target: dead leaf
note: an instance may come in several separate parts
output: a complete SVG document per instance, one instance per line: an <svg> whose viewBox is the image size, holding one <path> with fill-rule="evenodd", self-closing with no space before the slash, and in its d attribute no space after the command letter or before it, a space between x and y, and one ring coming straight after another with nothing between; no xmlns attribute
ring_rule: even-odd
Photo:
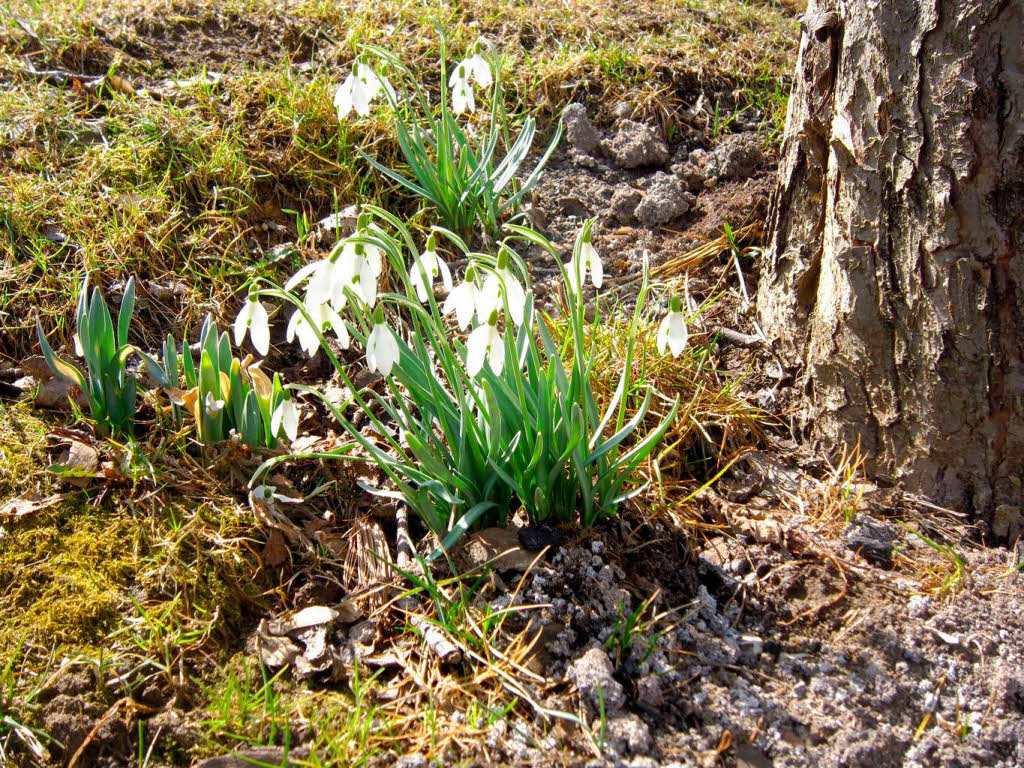
<svg viewBox="0 0 1024 768"><path fill-rule="evenodd" d="M525 551L520 545L517 529L511 527L505 528L493 527L484 529L470 537L459 547L455 550L455 556L461 564L469 568L479 567L490 562L495 570L524 572L534 560L535 554Z"/></svg>
<svg viewBox="0 0 1024 768"><path fill-rule="evenodd" d="M287 562L289 558L289 551L283 535L276 527L271 530L263 551L263 562L265 566L274 567L281 565Z"/></svg>
<svg viewBox="0 0 1024 768"><path fill-rule="evenodd" d="M273 634L268 629L270 623L263 619L260 623L257 630L257 644L259 656L262 662L268 666L277 668L292 664L301 652L297 644L287 637L281 637Z"/></svg>
<svg viewBox="0 0 1024 768"><path fill-rule="evenodd" d="M0 505L0 520L12 520L26 517L47 508L63 498L63 496L58 494L43 496L35 492L30 492L13 499L9 499Z"/></svg>
<svg viewBox="0 0 1024 768"><path fill-rule="evenodd" d="M310 606L297 612L287 619L269 622L267 628L271 634L280 636L319 625L325 625L333 623L339 616L338 612L326 606Z"/></svg>

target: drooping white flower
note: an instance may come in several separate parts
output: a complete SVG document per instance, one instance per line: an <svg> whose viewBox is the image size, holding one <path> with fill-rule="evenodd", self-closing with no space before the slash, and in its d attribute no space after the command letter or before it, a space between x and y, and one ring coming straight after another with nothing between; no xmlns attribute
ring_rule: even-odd
<svg viewBox="0 0 1024 768"><path fill-rule="evenodd" d="M236 317L233 328L235 345L240 347L248 331L254 347L260 355L266 356L269 350L270 337L268 312L255 295L250 294Z"/></svg>
<svg viewBox="0 0 1024 768"><path fill-rule="evenodd" d="M360 256L354 264L354 270L348 286L371 308L375 305L377 296L377 281L379 272L375 274L374 268L370 260L364 256Z"/></svg>
<svg viewBox="0 0 1024 768"><path fill-rule="evenodd" d="M482 290L476 285L476 272L473 266L469 266L466 272L464 281L457 286L451 291L446 299L442 309L444 314L455 313L457 324L460 330L464 331L472 320L473 315L476 310L480 322L484 322L489 313L480 310Z"/></svg>
<svg viewBox="0 0 1024 768"><path fill-rule="evenodd" d="M463 60L460 64L464 69L468 76L475 80L478 85L482 88L489 88L493 81L493 77L490 64L484 56L478 52Z"/></svg>
<svg viewBox="0 0 1024 768"><path fill-rule="evenodd" d="M410 283L421 302L426 303L433 288L433 281L439 274L445 288L448 292L452 291L452 277L448 266L435 250L437 244L432 233L427 242L426 248L413 262L410 272Z"/></svg>
<svg viewBox="0 0 1024 768"><path fill-rule="evenodd" d="M603 282L603 263L598 253L594 247L588 235L581 245L579 262L574 258L570 260L566 267L569 286L573 293L578 293L589 270L591 281L595 288L600 289Z"/></svg>
<svg viewBox="0 0 1024 768"><path fill-rule="evenodd" d="M467 344L466 369L469 376L475 376L482 370L485 358L494 374L499 376L503 368L505 354L504 343L501 336L496 327L497 314L495 310L491 315L488 322L477 326L468 337Z"/></svg>
<svg viewBox="0 0 1024 768"><path fill-rule="evenodd" d="M508 268L506 256L502 253L499 257L497 269L490 273L484 282L479 301L478 313L484 316L489 316L490 312L502 307L501 295L503 292L508 305L509 317L516 326L522 325L524 315L526 300L525 290L519 280Z"/></svg>
<svg viewBox="0 0 1024 768"><path fill-rule="evenodd" d="M388 376L399 357L399 349L398 344L391 330L383 323L382 319L377 319L367 341L366 347L367 367L371 372L378 371L384 376Z"/></svg>
<svg viewBox="0 0 1024 768"><path fill-rule="evenodd" d="M452 110L456 114L473 113L476 109L474 90L469 78L469 72L464 64L460 64L456 68L450 80Z"/></svg>
<svg viewBox="0 0 1024 768"><path fill-rule="evenodd" d="M207 392L204 402L205 411L207 416L211 418L216 417L224 407L225 403L224 399L216 399L212 392Z"/></svg>
<svg viewBox="0 0 1024 768"><path fill-rule="evenodd" d="M336 91L334 102L337 112L339 121L344 119L354 110L361 118L370 115L370 104L382 91L386 92L393 101L395 97L394 91L389 82L375 73L369 66L358 61L353 64L352 71Z"/></svg>
<svg viewBox="0 0 1024 768"><path fill-rule="evenodd" d="M296 440L298 433L299 420L300 414L294 400L289 398L281 401L272 415L271 422L271 433L277 437L283 426L285 434L292 443Z"/></svg>
<svg viewBox="0 0 1024 768"><path fill-rule="evenodd" d="M266 502L271 500L278 501L285 503L302 503L304 499L300 498L290 497L276 492L276 486L259 485L252 489L251 495L254 499Z"/></svg>
<svg viewBox="0 0 1024 768"><path fill-rule="evenodd" d="M318 328L322 334L329 330L333 330L342 348L347 349L350 343L350 339L345 322L327 302L311 306L307 305L306 309L313 324L307 321L301 310L296 310L290 319L286 331L286 339L291 343L298 337L300 346L311 358L315 356L321 346L314 327Z"/></svg>
<svg viewBox="0 0 1024 768"><path fill-rule="evenodd" d="M656 341L659 354L665 354L666 348L670 349L673 356L678 357L686 347L688 339L688 331L678 297L673 297L669 312L667 312L660 325Z"/></svg>

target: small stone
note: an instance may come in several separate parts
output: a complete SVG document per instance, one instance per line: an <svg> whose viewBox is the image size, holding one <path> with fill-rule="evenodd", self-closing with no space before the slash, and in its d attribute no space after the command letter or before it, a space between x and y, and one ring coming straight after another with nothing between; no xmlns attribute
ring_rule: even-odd
<svg viewBox="0 0 1024 768"><path fill-rule="evenodd" d="M602 699L605 715L619 712L625 703L625 696L622 686L613 676L613 667L607 654L602 648L591 648L573 662L567 671L567 677L577 686L584 701L590 705L595 713L600 711Z"/></svg>
<svg viewBox="0 0 1024 768"><path fill-rule="evenodd" d="M585 106L579 103L571 103L563 110L562 119L565 126L567 140L574 149L589 154L600 144L600 136L589 120Z"/></svg>
<svg viewBox="0 0 1024 768"><path fill-rule="evenodd" d="M914 595L909 599L907 604L909 615L914 618L923 619L928 617L929 611L932 601L931 597L924 595Z"/></svg>
<svg viewBox="0 0 1024 768"><path fill-rule="evenodd" d="M689 158L700 166L706 177L716 177L720 179L743 179L753 175L762 162L764 157L760 142L756 135L746 133L727 137L709 152L699 154L695 150Z"/></svg>

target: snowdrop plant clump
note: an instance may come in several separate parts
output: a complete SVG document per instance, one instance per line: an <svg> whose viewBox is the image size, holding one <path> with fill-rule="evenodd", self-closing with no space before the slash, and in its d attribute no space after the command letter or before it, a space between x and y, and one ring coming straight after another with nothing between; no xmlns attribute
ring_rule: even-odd
<svg viewBox="0 0 1024 768"><path fill-rule="evenodd" d="M260 278L254 297L289 303L318 340L318 348L306 352L327 354L350 395L341 405L310 386L291 384L288 389L320 398L352 442L332 453L297 455L377 463L391 482L367 491L404 501L448 545L473 525L504 525L510 512L522 505L533 520L579 521L589 526L638 490L626 488L637 466L651 454L677 413L678 400L650 432L636 438L651 406L652 393L646 384L630 380L632 350L649 288L646 276L628 332L628 352L616 392L603 412L598 411L593 388L582 292L570 291L567 339L556 344L545 319L536 312L528 270L514 245L537 245L558 256L551 242L526 227L509 225L495 255L473 251L456 232L436 226L419 244L405 223L379 207L365 206L354 234L337 245L328 258L301 270L282 288ZM601 282L601 260L592 245L589 221L578 236L572 260L561 268L565 286L580 285L584 266L595 285ZM383 376L384 387L357 387L336 349L351 346L364 352L367 367ZM274 465L287 457L269 459L253 479L254 484ZM457 280L447 254L466 266ZM364 267L365 260L386 262L386 269ZM372 289L362 283L369 274L377 275ZM354 426L365 419L371 428Z"/></svg>
<svg viewBox="0 0 1024 768"><path fill-rule="evenodd" d="M129 327L135 304L135 283L132 277L127 283L119 312L116 332L108 309L98 288L94 288L90 294L87 276L81 286L76 316L77 330L74 339L77 356L85 359L86 370L82 371L79 367L58 357L47 340L37 318L37 333L44 359L54 373L82 390L87 396L91 415L102 432L112 432L121 437L131 437L136 408L137 386L136 379L126 368L127 358L136 350L127 343Z"/></svg>
<svg viewBox="0 0 1024 768"><path fill-rule="evenodd" d="M151 375L168 393L174 406L175 415L179 417L182 408L193 416L203 443L214 443L228 438L234 433L248 447L274 447L282 434L295 441L298 431L299 415L296 404L284 388L279 375L268 376L250 355L242 360L234 356L228 332L222 332L208 315L200 329L198 365L188 344L183 342L179 351L173 336L169 335L163 345L162 364L147 354L140 352ZM233 328L235 342L240 345L248 333L258 352L265 355L269 348L269 314L256 295L249 295L236 319Z"/></svg>
<svg viewBox="0 0 1024 768"><path fill-rule="evenodd" d="M470 54L449 69L444 34L440 33L440 89L436 101L394 53L380 46L364 45L362 54L336 92L335 103L340 121L370 115L372 101L377 100L390 110L401 154L411 173L411 178L383 165L363 152L359 153L381 173L434 206L443 226L468 240L478 222L491 235L498 235L504 217L515 213L522 198L533 187L561 137L561 124L531 174L521 183L516 182L516 174L529 153L536 134L536 122L527 115L517 136L512 142L510 127L514 121L505 111L500 59L486 40L480 40ZM489 101L488 116L482 121L474 119L479 106ZM396 78L397 88L383 75L385 71Z"/></svg>

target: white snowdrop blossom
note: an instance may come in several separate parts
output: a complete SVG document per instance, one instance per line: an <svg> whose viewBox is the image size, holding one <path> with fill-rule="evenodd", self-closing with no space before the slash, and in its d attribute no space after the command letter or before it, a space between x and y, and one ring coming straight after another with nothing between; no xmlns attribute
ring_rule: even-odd
<svg viewBox="0 0 1024 768"><path fill-rule="evenodd" d="M334 105L337 111L339 121L346 119L353 110L361 117L367 117L370 113L370 104L382 91L386 92L391 99L395 99L394 91L386 79L379 76L367 65L357 61L353 65L352 71L336 91Z"/></svg>
<svg viewBox="0 0 1024 768"><path fill-rule="evenodd" d="M493 77L490 64L484 56L478 52L463 60L456 69L456 73L461 70L466 73L466 79L472 78L482 88L489 88L493 82Z"/></svg>
<svg viewBox="0 0 1024 768"><path fill-rule="evenodd" d="M469 376L475 376L481 371L486 360L495 375L500 375L503 369L505 354L504 344L501 336L496 327L497 312L493 311L487 323L477 326L469 336L467 342L466 369Z"/></svg>
<svg viewBox="0 0 1024 768"><path fill-rule="evenodd" d="M234 339L236 347L241 345L248 331L254 347L260 355L266 356L269 350L270 337L268 312L255 295L250 294L234 321Z"/></svg>
<svg viewBox="0 0 1024 768"><path fill-rule="evenodd" d="M348 285L371 309L375 305L377 296L377 281L379 274L379 265L376 272L370 259L362 253L354 263L353 270Z"/></svg>
<svg viewBox="0 0 1024 768"><path fill-rule="evenodd" d="M589 271L591 281L595 288L600 289L603 282L603 263L588 235L581 245L579 262L573 257L566 266L569 286L574 293L578 293Z"/></svg>
<svg viewBox="0 0 1024 768"><path fill-rule="evenodd" d="M399 357L399 349L397 341L392 332L383 322L381 318L376 320L367 340L366 347L367 367L371 372L378 371L384 376L388 376Z"/></svg>
<svg viewBox="0 0 1024 768"><path fill-rule="evenodd" d="M207 392L204 403L205 412L208 417L213 418L222 411L225 403L223 399L216 399L212 392Z"/></svg>
<svg viewBox="0 0 1024 768"><path fill-rule="evenodd" d="M465 64L460 64L455 70L450 81L452 108L455 114L473 113L476 109L475 96L469 77L469 73Z"/></svg>
<svg viewBox="0 0 1024 768"><path fill-rule="evenodd" d="M302 503L303 499L301 498L290 497L276 492L276 486L258 485L250 492L253 498L264 502L273 500L285 503Z"/></svg>
<svg viewBox="0 0 1024 768"><path fill-rule="evenodd" d="M678 357L686 347L688 340L688 333L686 323L681 310L681 306L678 297L673 297L670 305L670 309L661 322L657 336L657 348L660 354L665 354L667 347L674 357Z"/></svg>
<svg viewBox="0 0 1024 768"><path fill-rule="evenodd" d="M502 253L499 257L496 270L488 275L482 289L477 312L488 317L490 312L501 307L501 293L504 293L508 306L509 317L516 326L522 325L526 301L525 291L518 279L508 268L506 255Z"/></svg>
<svg viewBox="0 0 1024 768"><path fill-rule="evenodd" d="M450 292L445 301L442 310L445 315L455 313L457 324L460 330L464 331L469 325L475 311L480 322L484 322L488 314L480 308L482 293L476 282L476 272L473 266L467 268L464 280Z"/></svg>
<svg viewBox="0 0 1024 768"><path fill-rule="evenodd" d="M311 325L301 311L297 309L290 318L286 331L286 339L292 343L297 336L300 346L311 358L315 356L321 346L314 327L318 328L322 334L331 329L335 334L341 347L346 350L351 342L345 322L328 303L311 306L307 304L306 309L314 325Z"/></svg>
<svg viewBox="0 0 1024 768"><path fill-rule="evenodd" d="M271 433L276 436L283 429L290 442L294 442L297 439L300 414L294 400L289 398L281 401L272 415L271 422Z"/></svg>
<svg viewBox="0 0 1024 768"><path fill-rule="evenodd" d="M428 238L425 250L414 260L410 272L410 283L422 303L426 303L433 288L433 280L440 275L444 288L450 293L453 287L451 272L447 264L436 252L436 242L432 233Z"/></svg>

